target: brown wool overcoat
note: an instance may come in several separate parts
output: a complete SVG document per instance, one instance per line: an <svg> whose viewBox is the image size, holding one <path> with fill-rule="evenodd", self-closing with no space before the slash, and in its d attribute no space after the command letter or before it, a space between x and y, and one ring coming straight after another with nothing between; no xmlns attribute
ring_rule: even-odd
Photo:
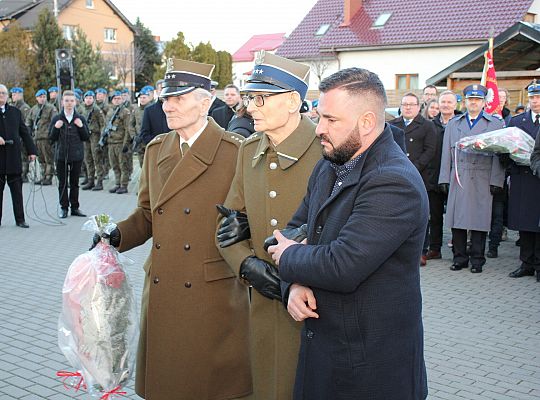
<svg viewBox="0 0 540 400"><path fill-rule="evenodd" d="M137 361L136 392L148 400L217 400L237 398L250 394L252 390L249 357L248 314L248 295L246 287L236 278L233 271L221 257L214 243L217 212L215 205L224 201L234 174L238 148L243 137L223 131L210 117L208 125L184 157L181 157L179 135L174 131L160 135L148 144L141 174L137 207L129 217L118 224L121 235L120 251L128 250L152 238L152 250L144 266L146 273L142 298L141 331Z"/></svg>
<svg viewBox="0 0 540 400"><path fill-rule="evenodd" d="M302 117L299 126L285 140L275 147L270 142L266 134L259 132L246 139L241 147L234 179L225 204L228 208L245 211L248 217L252 239L219 250L223 257L238 274L242 260L252 254L271 263L271 257L263 249L264 239L272 234L274 229L284 229L306 194L308 180L314 166L321 159L321 145L315 134L315 125L307 117ZM251 348L254 391L252 396L257 400L291 400L297 364L302 323L293 321L281 301L267 299L253 289L251 307Z"/></svg>

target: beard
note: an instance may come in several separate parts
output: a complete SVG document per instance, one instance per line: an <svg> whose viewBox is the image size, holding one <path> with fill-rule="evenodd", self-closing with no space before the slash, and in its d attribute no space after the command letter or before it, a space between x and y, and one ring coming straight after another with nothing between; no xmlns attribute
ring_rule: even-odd
<svg viewBox="0 0 540 400"><path fill-rule="evenodd" d="M323 139L332 145L333 150L327 151L323 148L322 152L323 158L337 165L342 165L349 161L362 146L362 142L359 130L358 125L352 130L351 130L346 139L346 140L337 147L334 147L329 138L323 135L322 136Z"/></svg>

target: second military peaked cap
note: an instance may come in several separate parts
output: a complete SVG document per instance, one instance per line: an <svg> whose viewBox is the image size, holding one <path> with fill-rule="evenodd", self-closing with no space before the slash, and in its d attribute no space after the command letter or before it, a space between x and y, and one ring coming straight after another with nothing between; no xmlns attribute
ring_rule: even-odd
<svg viewBox="0 0 540 400"><path fill-rule="evenodd" d="M178 96L189 93L200 87L210 92L211 84L211 75L215 66L211 64L207 64L178 59L169 58L167 61L167 69L165 75L163 86L160 96L162 98L173 96Z"/></svg>
<svg viewBox="0 0 540 400"><path fill-rule="evenodd" d="M247 83L242 89L243 92L281 92L294 91L298 92L303 100L307 94L309 78L310 67L304 64L275 55L264 51L259 51L255 57L255 64L251 76L247 79Z"/></svg>
<svg viewBox="0 0 540 400"><path fill-rule="evenodd" d="M540 95L540 83L537 83L536 78L527 88L529 98L531 96Z"/></svg>
<svg viewBox="0 0 540 400"><path fill-rule="evenodd" d="M467 86L463 91L465 98L478 98L483 99L487 96L488 90L485 86L478 84L474 84Z"/></svg>

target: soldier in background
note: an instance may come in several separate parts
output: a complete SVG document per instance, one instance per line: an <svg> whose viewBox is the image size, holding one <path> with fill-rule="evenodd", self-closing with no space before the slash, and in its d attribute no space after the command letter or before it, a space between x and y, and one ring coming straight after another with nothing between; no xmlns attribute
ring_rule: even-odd
<svg viewBox="0 0 540 400"><path fill-rule="evenodd" d="M106 116L106 125L102 133L101 142L106 141L108 148L108 153L110 162L115 175L115 186L108 191L111 193L116 193L120 194L127 193L127 186L129 182L129 167L126 163L126 158L122 157L124 148L129 145L129 124L130 112L123 104L122 93L119 91L115 91L112 98L112 104Z"/></svg>
<svg viewBox="0 0 540 400"><path fill-rule="evenodd" d="M53 86L48 89L49 99L49 103L55 106L55 108L58 104L57 103L58 91L58 87L54 86Z"/></svg>
<svg viewBox="0 0 540 400"><path fill-rule="evenodd" d="M103 189L103 177L104 173L103 156L103 151L98 144L101 133L105 127L105 117L102 111L95 103L95 93L92 91L87 91L84 95L84 102L82 108L82 114L86 119L90 137L89 142L85 143L85 155L84 159L88 173L88 183L82 187L82 190L90 190L97 191Z"/></svg>
<svg viewBox="0 0 540 400"><path fill-rule="evenodd" d="M106 89L100 87L96 89L96 100L95 102L102 112L105 117L109 111L110 105L108 99L108 93ZM103 170L104 172L103 179L107 181L111 167L108 154L108 147L105 145L102 150L103 150L102 154L103 164Z"/></svg>
<svg viewBox="0 0 540 400"><path fill-rule="evenodd" d="M26 124L29 128L33 137L38 151L40 164L42 171L42 176L41 185L51 185L54 172L54 157L53 150L48 137L50 124L53 118L58 112L56 108L53 104L47 102L47 93L44 89L40 89L35 93L37 104L32 107L27 117Z"/></svg>
<svg viewBox="0 0 540 400"><path fill-rule="evenodd" d="M130 135L135 144L133 151L137 153L140 165L142 169L145 148L139 140L142 125L142 121L144 113L145 108L153 104L153 96L154 88L151 86L146 86L139 92L139 106L135 108L131 115L130 122Z"/></svg>
<svg viewBox="0 0 540 400"><path fill-rule="evenodd" d="M11 104L17 108L21 111L22 117L23 122L26 122L30 111L30 107L24 100L24 89L20 87L14 87L10 90L12 102ZM22 171L22 179L23 183L28 182L29 159L26 151L26 147L22 145L21 149Z"/></svg>

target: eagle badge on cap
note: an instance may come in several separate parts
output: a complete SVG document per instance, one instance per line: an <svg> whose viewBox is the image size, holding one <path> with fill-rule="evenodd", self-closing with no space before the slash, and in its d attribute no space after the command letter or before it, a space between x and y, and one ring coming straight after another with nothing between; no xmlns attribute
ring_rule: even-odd
<svg viewBox="0 0 540 400"><path fill-rule="evenodd" d="M474 84L476 85L473 85L473 90L478 90L478 85Z"/></svg>
<svg viewBox="0 0 540 400"><path fill-rule="evenodd" d="M255 65L259 65L263 63L264 62L265 52L264 50L260 50L256 55L255 59L254 61Z"/></svg>
<svg viewBox="0 0 540 400"><path fill-rule="evenodd" d="M166 71L170 71L173 70L174 65L174 61L173 58L168 58L167 61L166 67Z"/></svg>

